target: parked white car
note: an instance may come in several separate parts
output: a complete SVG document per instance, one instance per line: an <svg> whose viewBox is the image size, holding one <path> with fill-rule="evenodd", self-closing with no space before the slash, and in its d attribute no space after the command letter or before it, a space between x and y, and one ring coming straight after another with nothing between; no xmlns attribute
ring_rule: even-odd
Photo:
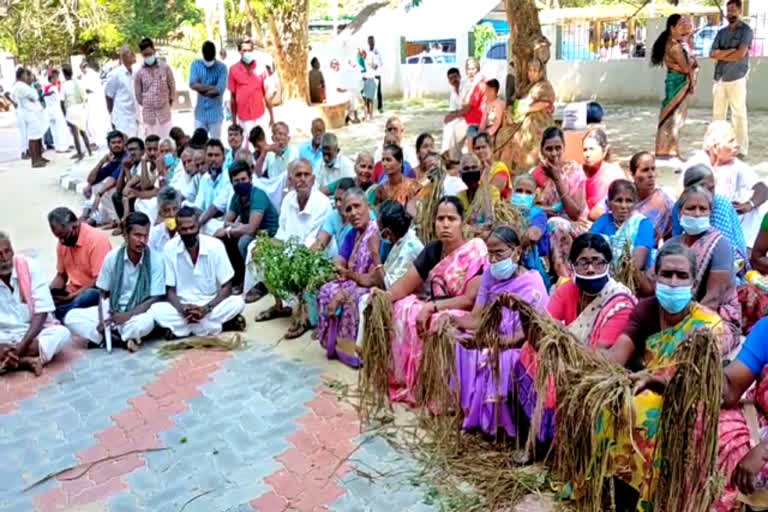
<svg viewBox="0 0 768 512"><path fill-rule="evenodd" d="M406 64L456 64L456 57L455 53L422 52L422 53L408 57L406 60Z"/></svg>

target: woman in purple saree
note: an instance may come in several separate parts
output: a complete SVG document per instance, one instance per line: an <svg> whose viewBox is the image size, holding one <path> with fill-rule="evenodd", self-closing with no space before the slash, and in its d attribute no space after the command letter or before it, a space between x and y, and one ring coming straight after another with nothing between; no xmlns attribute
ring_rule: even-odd
<svg viewBox="0 0 768 512"><path fill-rule="evenodd" d="M369 206L365 196L365 192L358 188L353 188L346 192L343 201L343 209L345 218L353 227L345 237L340 248L337 266L339 278L322 286L317 294L318 314L317 336L329 359L337 358L353 368L359 368L360 362L356 348L359 315L358 305L362 296L369 293L371 287L377 285L381 279L378 268L381 264L379 249L380 245L379 229L375 220L371 220Z"/></svg>
<svg viewBox="0 0 768 512"><path fill-rule="evenodd" d="M524 340L524 334L519 314L506 308L502 315L501 332L504 348L499 357L499 382L495 382L492 367L492 355L489 349L467 349L458 341L456 347L456 359L461 405L464 415L463 429L481 429L485 434L496 435L501 428L511 437L516 437L516 422L514 416L514 367L520 355L520 346ZM545 311L549 298L542 277L537 271L525 269L520 265L521 245L517 234L511 227L501 226L493 231L487 242L490 265L489 272L484 273L473 310L469 315L453 319L460 331L472 333L480 327L484 308L493 304L498 297L504 294L512 294L524 300L541 312Z"/></svg>

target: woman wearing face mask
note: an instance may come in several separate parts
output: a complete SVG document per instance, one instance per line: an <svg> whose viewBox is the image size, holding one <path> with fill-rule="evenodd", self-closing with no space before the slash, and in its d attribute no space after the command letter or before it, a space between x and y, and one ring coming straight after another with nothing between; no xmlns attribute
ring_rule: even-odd
<svg viewBox="0 0 768 512"><path fill-rule="evenodd" d="M415 197L421 187L415 179L406 178L403 173L403 167L404 163L402 150L399 146L393 145L389 145L384 148L382 156L382 165L387 177L386 182L380 184L374 188L369 189L369 199L374 207L390 199L399 202L405 206L411 200Z"/></svg>
<svg viewBox="0 0 768 512"><path fill-rule="evenodd" d="M542 278L547 289L551 285L546 262L549 256L550 248L547 232L547 216L543 209L535 205L536 183L532 175L526 174L517 177L514 182L511 200L513 206L521 212L527 221L527 230L522 234L521 243L522 251L521 264L527 268L538 271Z"/></svg>
<svg viewBox="0 0 768 512"><path fill-rule="evenodd" d="M508 435L514 437L516 430L509 393L513 390L514 368L519 356L520 348L525 336L519 316L513 310L504 310L500 327L505 346L499 357L500 383L494 382L488 351L464 348L460 343L456 343L456 362L460 385L461 405L464 412L463 429L479 428L489 435L496 435L499 428L503 428ZM521 263L522 249L519 238L512 228L504 226L495 229L488 238L489 271L484 273L474 306L469 315L455 318L454 322L459 330L472 332L480 328L484 309L493 304L501 294L513 294L527 302L540 312L545 310L549 300L546 288L538 272L526 269Z"/></svg>
<svg viewBox="0 0 768 512"><path fill-rule="evenodd" d="M679 209L679 220L685 234L673 237L670 241L675 241L691 249L697 260L697 271L694 290L694 299L705 306L718 312L727 326L731 335L727 346L732 349L739 343L741 332L741 307L738 300L733 252L730 242L725 236L711 226L710 219L713 201L713 195L701 185L695 185L685 190L677 204Z"/></svg>
<svg viewBox="0 0 768 512"><path fill-rule="evenodd" d="M608 192L608 201L609 211L596 220L590 229L592 233L603 235L610 243L613 255L612 267L617 270L621 264L627 250L627 245L632 256L636 288L639 296L648 296L653 294L654 286L646 271L652 262L655 245L655 236L653 226L650 221L641 214L633 211L637 198L637 193L634 185L626 180L616 180L610 186Z"/></svg>
<svg viewBox="0 0 768 512"><path fill-rule="evenodd" d="M635 205L635 211L641 213L653 223L655 232L655 243L659 243L670 236L672 227L672 220L671 216L674 205L672 198L658 186L656 180L657 176L655 156L646 150L633 155L629 162L629 169L637 190L638 200Z"/></svg>
<svg viewBox="0 0 768 512"><path fill-rule="evenodd" d="M511 174L508 167L502 161L494 161L492 150L492 141L490 136L486 133L480 133L473 139L473 152L481 162L483 175L494 187L498 189L501 199L507 200L511 194Z"/></svg>
<svg viewBox="0 0 768 512"><path fill-rule="evenodd" d="M359 316L358 305L361 297L369 293L370 287L377 285L380 281L377 270L381 263L380 256L380 233L377 223L370 218L370 210L363 191L358 188L353 188L344 193L343 208L345 217L353 229L348 232L340 248L336 266L339 278L321 287L317 295L318 315L317 337L326 352L328 359L337 358L353 368L358 368L360 364L356 346Z"/></svg>
<svg viewBox="0 0 768 512"><path fill-rule="evenodd" d="M583 140L584 162L583 167L586 178L585 185L585 194L589 220L594 221L606 211L605 202L610 184L617 179L625 179L626 175L620 166L609 161L610 153L607 136L601 128L593 128L587 132Z"/></svg>
<svg viewBox="0 0 768 512"><path fill-rule="evenodd" d="M545 129L541 142L541 152L542 162L532 173L536 181L538 189L538 204L548 216L548 234L550 241L552 266L559 277L570 277L570 271L567 262L571 244L574 237L588 230L587 211L585 193L585 184L586 178L582 166L575 162L567 162L563 160L565 148L563 132L557 126Z"/></svg>
<svg viewBox="0 0 768 512"><path fill-rule="evenodd" d="M160 175L166 184L172 183L176 174L181 164L181 160L176 155L176 145L172 138L165 138L159 144L160 157L157 161Z"/></svg>
<svg viewBox="0 0 768 512"><path fill-rule="evenodd" d="M394 360L394 371L390 378L390 398L394 401L402 401L413 405L417 403L415 393L417 374L423 351L423 338L439 317L444 314L456 317L469 312L473 307L484 269L487 265L487 247L481 239L465 240L463 233L464 206L456 197L447 196L440 199L435 220L436 240L427 244L403 277L394 284L389 292L394 303L392 349Z"/></svg>

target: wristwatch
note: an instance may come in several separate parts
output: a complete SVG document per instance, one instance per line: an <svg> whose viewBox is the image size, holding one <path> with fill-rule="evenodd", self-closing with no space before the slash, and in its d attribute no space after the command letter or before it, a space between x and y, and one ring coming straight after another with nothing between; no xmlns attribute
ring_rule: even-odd
<svg viewBox="0 0 768 512"><path fill-rule="evenodd" d="M750 200L748 203L751 211L755 210L756 207L753 200Z"/></svg>
<svg viewBox="0 0 768 512"><path fill-rule="evenodd" d="M232 230L231 226L228 226L226 229L226 234L228 238L231 238L231 234Z"/></svg>

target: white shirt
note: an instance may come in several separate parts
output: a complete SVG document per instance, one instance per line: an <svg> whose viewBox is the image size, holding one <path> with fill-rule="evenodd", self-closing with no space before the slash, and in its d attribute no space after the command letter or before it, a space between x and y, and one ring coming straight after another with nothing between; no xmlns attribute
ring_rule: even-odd
<svg viewBox="0 0 768 512"><path fill-rule="evenodd" d="M105 87L105 95L113 100L113 108L111 116L115 125L122 125L126 123L135 123L137 120L137 113L138 111L134 91L133 81L134 75L122 64L109 73Z"/></svg>
<svg viewBox="0 0 768 512"><path fill-rule="evenodd" d="M332 212L332 207L330 199L319 191L313 188L309 198L303 210L299 210L297 194L295 190L290 191L283 200L279 221L279 229L275 235L275 239L284 240L294 238L308 247L313 245L326 218Z"/></svg>
<svg viewBox="0 0 768 512"><path fill-rule="evenodd" d="M139 274L139 269L147 252L145 252L137 265L133 264L128 257L127 249L123 256L125 262L123 273L121 293L118 299L118 305L121 310L127 306L135 290ZM150 267L151 271L150 282L150 297L157 297L165 295L164 263L161 252L156 252L150 249ZM114 276L118 251L122 248L115 248L110 251L105 258L100 272L96 282L96 287L102 290L110 292Z"/></svg>
<svg viewBox="0 0 768 512"><path fill-rule="evenodd" d="M373 51L367 48L366 53L367 56L377 68L373 70L374 76L380 76L383 67L383 63L382 59L381 54L378 48L374 47Z"/></svg>
<svg viewBox="0 0 768 512"><path fill-rule="evenodd" d="M263 166L263 169L271 179L285 173L289 164L299 158L299 150L297 146L291 145L290 144L283 149L282 153L278 154L271 151L267 153Z"/></svg>
<svg viewBox="0 0 768 512"><path fill-rule="evenodd" d="M339 152L333 162L329 165L322 159L316 164L313 173L315 176L315 183L317 187L324 187L337 180L347 177L354 178L355 174L353 162L346 156Z"/></svg>
<svg viewBox="0 0 768 512"><path fill-rule="evenodd" d="M215 238L200 234L199 239L199 252L196 264L193 264L190 256L180 237L176 237L168 242L164 250L165 262L165 276L166 286L175 288L181 303L203 306L215 298L221 287L233 278L234 272L222 242Z"/></svg>
<svg viewBox="0 0 768 512"><path fill-rule="evenodd" d="M449 100L449 108L452 112L460 109L463 107L461 94L460 93L462 86L460 82L459 91L455 90L451 85L451 90Z"/></svg>
<svg viewBox="0 0 768 512"><path fill-rule="evenodd" d="M36 91L32 87L25 83L18 80L14 85L12 91L12 95L17 103L19 104L19 108L31 112L42 112L43 108L40 102Z"/></svg>
<svg viewBox="0 0 768 512"><path fill-rule="evenodd" d="M177 233L175 232L173 237L171 237L164 223L162 222L153 226L150 230L148 242L148 246L150 250L159 254L164 254L165 247L168 241L177 237Z"/></svg>
<svg viewBox="0 0 768 512"><path fill-rule="evenodd" d="M30 319L28 304L22 302L15 265L10 279L12 290L6 285L4 281L0 280L0 339L17 341L25 334L29 327ZM35 313L52 313L55 308L48 284L48 279L41 272L35 261L30 258L27 258L31 276L31 290Z"/></svg>
<svg viewBox="0 0 768 512"><path fill-rule="evenodd" d="M200 175L198 174L191 176L183 169L183 166L179 166L176 171L170 184L171 187L178 191L187 202L194 203L196 198L200 182Z"/></svg>

